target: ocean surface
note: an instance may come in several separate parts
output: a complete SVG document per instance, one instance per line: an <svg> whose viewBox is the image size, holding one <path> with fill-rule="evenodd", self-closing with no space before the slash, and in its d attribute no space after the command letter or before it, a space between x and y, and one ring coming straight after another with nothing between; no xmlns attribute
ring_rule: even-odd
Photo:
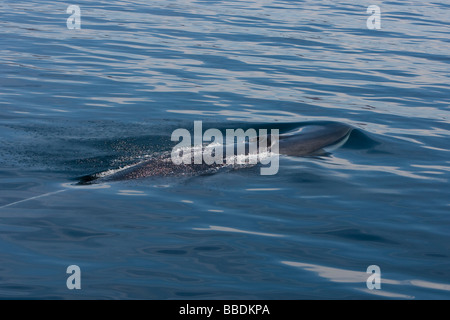
<svg viewBox="0 0 450 320"><path fill-rule="evenodd" d="M16 1L0 1L0 299L450 299L450 28L450 5L444 1L218 1L200 0L130 1ZM192 129L194 121L202 121L205 128L279 128L281 132L319 121L338 121L355 128L346 144L328 154L308 157L281 156L278 174L262 176L258 165L190 175L165 176L82 186L75 185L79 176L118 169L173 148L171 133L178 128ZM68 290L66 269L73 264L81 269L81 290ZM66 8L71 4L80 6L81 29L68 29ZM368 29L369 5L381 7L381 29ZM367 268L373 265L380 267L381 289L369 289Z"/></svg>

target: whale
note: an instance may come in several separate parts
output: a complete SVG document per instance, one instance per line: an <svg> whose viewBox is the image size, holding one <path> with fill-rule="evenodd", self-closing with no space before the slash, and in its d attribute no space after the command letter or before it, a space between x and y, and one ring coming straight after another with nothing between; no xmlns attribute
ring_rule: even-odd
<svg viewBox="0 0 450 320"><path fill-rule="evenodd" d="M338 122L328 122L319 122L303 123L293 127L289 125L292 129L279 135L277 139L272 139L271 135L242 142L235 142L233 146L237 156L239 151L245 156L251 156L252 144L258 144L266 138L265 144L272 153L275 149L278 155L289 157L304 157L323 156L338 148L346 143L354 129L352 126ZM140 179L152 177L204 175L216 173L221 167L226 166L226 162L221 165L210 165L203 162L199 164L174 164L170 152L162 152L148 159L138 162L122 168L113 169L75 178L76 183L67 183L63 184L64 189L31 197L0 206L0 210L33 200L42 198L68 191L87 188L92 189L108 187L110 182ZM228 145L223 145L224 155ZM240 148L239 143L243 143L245 148ZM366 139L366 143L375 143Z"/></svg>
<svg viewBox="0 0 450 320"><path fill-rule="evenodd" d="M345 144L353 129L353 127L343 123L330 121L326 122L305 123L294 129L279 135L277 139L271 139L270 134L267 138L268 151L277 150L279 155L294 157L299 157L318 156L327 154ZM209 174L226 165L225 161L222 165L201 163L200 164L188 163L175 164L172 160L169 153L165 152L134 164L125 167L92 174L77 178L79 185L88 185L98 183L104 183L117 181L141 179L150 177L163 176L183 176ZM234 146L235 153L244 149L244 155L250 155L251 144L260 143L262 138L258 137L256 140L242 142L245 144L244 148L239 148L237 142ZM223 145L224 155L227 145Z"/></svg>
<svg viewBox="0 0 450 320"><path fill-rule="evenodd" d="M271 135L264 137L258 137L242 142L236 142L232 145L223 145L224 155L228 146L233 147L237 155L252 156L252 145L259 144L264 140L271 153L275 151L278 156L297 157L323 156L338 148L346 143L354 129L352 126L338 122L315 122L299 124L295 126L289 125L292 129L279 135L273 140ZM202 163L198 164L193 163L174 164L170 152L162 152L150 158L122 168L113 169L84 176L74 179L76 183L63 183L63 189L31 197L0 206L0 210L30 201L50 196L71 190L83 189L87 188L92 189L109 187L109 182L132 180L153 177L203 175L214 174L222 167L227 165L226 161L222 165ZM377 143L369 139L363 137L357 129L356 134L359 140L363 139L367 145Z"/></svg>

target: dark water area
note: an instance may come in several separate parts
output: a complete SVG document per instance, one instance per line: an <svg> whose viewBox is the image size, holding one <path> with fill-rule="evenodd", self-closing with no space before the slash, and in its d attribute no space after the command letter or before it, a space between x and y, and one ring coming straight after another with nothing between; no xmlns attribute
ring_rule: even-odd
<svg viewBox="0 0 450 320"><path fill-rule="evenodd" d="M22 3L7 0L0 3L0 298L61 299L450 299L450 166L449 5L431 2L266 1L76 1L81 9L81 30L67 29L67 3L56 1L29 1ZM178 128L192 129L194 121L203 121L204 128L276 128L285 133L307 124L338 121L354 128L346 144L328 154L303 157L281 155L278 174L270 176L260 175L259 165L191 175L162 176L81 186L76 184L80 176L119 169L172 149L171 133ZM368 30L366 7L374 3L381 7L381 30ZM77 264L82 272L82 290L68 290L66 268ZM369 290L366 284L370 264L381 268L381 290Z"/></svg>

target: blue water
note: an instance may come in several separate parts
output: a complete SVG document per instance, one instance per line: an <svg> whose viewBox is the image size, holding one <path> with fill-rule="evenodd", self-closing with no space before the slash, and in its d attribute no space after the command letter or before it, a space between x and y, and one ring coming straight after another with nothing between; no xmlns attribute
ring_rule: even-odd
<svg viewBox="0 0 450 320"><path fill-rule="evenodd" d="M407 1L211 1L207 0L127 1L75 1L81 8L81 30L69 30L66 25L68 3L57 1L5 1L0 2L0 206L17 203L0 209L0 298L175 299L450 299L450 84L449 5L442 2ZM281 156L278 175L260 176L258 166L202 175L150 178L74 188L78 176L114 169L170 148L173 129L192 127L194 120L202 120L205 126L222 129L277 127L287 130L308 121L339 121L355 127L347 144L327 155L304 158ZM366 7L374 3L381 7L381 30L368 30ZM81 290L68 290L66 268L77 264L81 270ZM370 264L381 268L381 289L368 290L366 283Z"/></svg>

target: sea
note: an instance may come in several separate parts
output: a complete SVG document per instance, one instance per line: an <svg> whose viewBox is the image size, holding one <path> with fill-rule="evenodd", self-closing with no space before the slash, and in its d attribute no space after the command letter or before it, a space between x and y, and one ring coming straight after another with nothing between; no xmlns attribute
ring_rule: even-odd
<svg viewBox="0 0 450 320"><path fill-rule="evenodd" d="M180 0L21 1L1 0L0 5L0 299L298 300L369 299L450 299L450 4L444 1ZM171 150L176 143L171 138L175 129L192 130L195 121L201 121L204 128L228 129L277 128L283 133L332 120L354 128L347 142L334 151L306 156L279 155L279 171L273 175L261 175L260 165L230 167L224 170L148 177L79 185L79 178L91 174L113 172Z"/></svg>

